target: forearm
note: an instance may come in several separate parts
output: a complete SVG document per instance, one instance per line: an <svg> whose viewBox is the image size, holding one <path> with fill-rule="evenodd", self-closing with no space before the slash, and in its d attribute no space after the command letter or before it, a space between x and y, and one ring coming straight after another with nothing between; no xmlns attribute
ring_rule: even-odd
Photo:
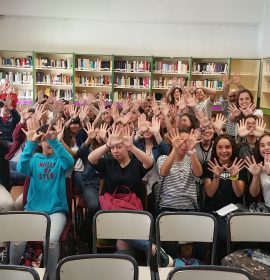
<svg viewBox="0 0 270 280"><path fill-rule="evenodd" d="M224 100L227 100L228 95L229 91L229 86L225 85L227 86L223 86L222 92L222 96Z"/></svg>
<svg viewBox="0 0 270 280"><path fill-rule="evenodd" d="M170 172L170 170L172 166L176 156L176 150L173 148L171 152L163 164L160 169L160 176L168 176Z"/></svg>
<svg viewBox="0 0 270 280"><path fill-rule="evenodd" d="M204 184L204 188L208 197L212 198L215 194L217 190L219 185L220 179L219 177L215 177L211 180L210 178L206 178ZM209 182L210 181L212 182Z"/></svg>
<svg viewBox="0 0 270 280"><path fill-rule="evenodd" d="M234 181L232 181L232 185L233 189L234 192L237 197L241 197L243 195L244 189L245 184L244 181L238 180Z"/></svg>
<svg viewBox="0 0 270 280"><path fill-rule="evenodd" d="M99 163L98 162L102 157L104 155L109 151L109 149L106 144L103 145L93 151L89 154L88 159L90 163L95 165L95 164Z"/></svg>
<svg viewBox="0 0 270 280"><path fill-rule="evenodd" d="M93 122L93 124L94 128L101 120L102 114L100 111Z"/></svg>
<svg viewBox="0 0 270 280"><path fill-rule="evenodd" d="M64 147L70 154L70 155L74 157L75 155L75 154L71 149L64 141L65 140L61 140L61 142Z"/></svg>
<svg viewBox="0 0 270 280"><path fill-rule="evenodd" d="M169 98L173 91L174 87L170 87L167 91L165 95L166 100L169 100Z"/></svg>
<svg viewBox="0 0 270 280"><path fill-rule="evenodd" d="M206 94L207 95L209 96L212 102L214 102L214 101L216 97L216 90L214 89L203 87L202 88Z"/></svg>
<svg viewBox="0 0 270 280"><path fill-rule="evenodd" d="M259 176L253 176L253 178L249 188L249 191L252 197L257 197L260 191L260 181Z"/></svg>
<svg viewBox="0 0 270 280"><path fill-rule="evenodd" d="M139 149L134 145L133 144L129 150L131 152L132 152L139 161L142 162L143 165L145 169L148 169L152 167L153 166L153 162L152 158L143 151Z"/></svg>
<svg viewBox="0 0 270 280"><path fill-rule="evenodd" d="M201 176L203 172L201 164L196 154L197 153L194 153L190 156L192 169L193 170L193 174L198 177L200 177Z"/></svg>
<svg viewBox="0 0 270 280"><path fill-rule="evenodd" d="M168 132L172 129L172 125L169 117L167 116L165 116L165 122L166 128Z"/></svg>
<svg viewBox="0 0 270 280"><path fill-rule="evenodd" d="M158 133L154 133L154 136L158 145L162 142L162 138L160 134L160 132L156 132Z"/></svg>

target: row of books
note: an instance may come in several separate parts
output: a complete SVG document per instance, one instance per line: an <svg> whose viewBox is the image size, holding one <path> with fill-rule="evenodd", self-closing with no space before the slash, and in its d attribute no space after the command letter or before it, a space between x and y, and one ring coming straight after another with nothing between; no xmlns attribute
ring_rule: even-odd
<svg viewBox="0 0 270 280"><path fill-rule="evenodd" d="M158 79L154 79L153 82L153 88L168 88L172 86L172 84L176 82L176 83L180 84L180 78L176 79L165 77L159 77Z"/></svg>
<svg viewBox="0 0 270 280"><path fill-rule="evenodd" d="M44 89L40 89L38 90L38 94L44 94L48 96L52 96L51 95L56 97L56 99L59 99L72 100L73 96L73 90L69 89L55 89L48 88Z"/></svg>
<svg viewBox="0 0 270 280"><path fill-rule="evenodd" d="M114 69L115 71L132 72L150 72L151 70L151 62L149 61L136 61L120 60L116 60L114 63Z"/></svg>
<svg viewBox="0 0 270 280"><path fill-rule="evenodd" d="M0 79L7 79L11 82L17 84L33 84L33 77L32 73L28 72L0 72Z"/></svg>
<svg viewBox="0 0 270 280"><path fill-rule="evenodd" d="M177 73L181 74L185 73L188 74L189 70L189 64L181 61L177 61L176 63L166 63L162 61L155 61L153 67L154 65L154 72L159 73Z"/></svg>
<svg viewBox="0 0 270 280"><path fill-rule="evenodd" d="M1 65L0 66L6 67L21 68L32 68L33 66L33 60L32 56L27 56L25 57L0 57L0 61Z"/></svg>
<svg viewBox="0 0 270 280"><path fill-rule="evenodd" d="M56 74L58 75L50 74L46 74L42 72L37 72L36 75L36 83L39 84L46 84L63 85L72 85L72 77L71 75L63 74Z"/></svg>
<svg viewBox="0 0 270 280"><path fill-rule="evenodd" d="M144 88L149 88L150 84L150 78L148 77L133 77L124 76L120 77L116 77L115 82L115 86L123 87L127 87Z"/></svg>
<svg viewBox="0 0 270 280"><path fill-rule="evenodd" d="M112 82L111 76L107 76L101 75L103 76L96 76L98 77L90 76L79 76L75 78L75 83L76 85L87 86L109 86L113 83Z"/></svg>
<svg viewBox="0 0 270 280"><path fill-rule="evenodd" d="M29 100L33 99L33 90L18 89L17 91L18 99L25 100Z"/></svg>
<svg viewBox="0 0 270 280"><path fill-rule="evenodd" d="M228 67L229 66L225 63L201 63L193 62L192 70L193 74L196 73L194 74L206 73L204 74L221 73L227 73Z"/></svg>
<svg viewBox="0 0 270 280"><path fill-rule="evenodd" d="M191 81L191 85L198 87L201 86L209 88L218 89L222 89L222 81L218 80L200 80L196 81Z"/></svg>
<svg viewBox="0 0 270 280"><path fill-rule="evenodd" d="M102 71L112 71L112 61L110 60L103 60L99 59L93 60L86 58L78 58L76 61L76 62L75 66L77 70Z"/></svg>
<svg viewBox="0 0 270 280"><path fill-rule="evenodd" d="M123 99L130 98L134 100L145 100L149 95L149 93L145 92L136 93L136 94L126 91L115 91L114 94L114 99L115 101Z"/></svg>
<svg viewBox="0 0 270 280"><path fill-rule="evenodd" d="M59 69L70 69L71 71L73 63L72 62L72 58L62 59L55 59L47 57L39 57L37 58L36 59L36 67L39 68L47 68L54 69L52 68Z"/></svg>

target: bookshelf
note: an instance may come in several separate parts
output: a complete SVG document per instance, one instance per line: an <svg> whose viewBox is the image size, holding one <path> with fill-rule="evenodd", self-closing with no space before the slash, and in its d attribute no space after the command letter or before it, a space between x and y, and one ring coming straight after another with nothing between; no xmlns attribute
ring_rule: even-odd
<svg viewBox="0 0 270 280"><path fill-rule="evenodd" d="M75 86L75 100L80 96L84 98L92 94L100 94L104 95L108 100L112 100L112 95L113 89L112 85L113 75L113 55L97 55L79 54L75 54L75 72L74 76Z"/></svg>
<svg viewBox="0 0 270 280"><path fill-rule="evenodd" d="M232 75L235 73L239 73L240 75L241 80L241 84L252 92L254 97L254 103L257 104L258 92L259 85L260 69L260 63L261 65L260 59L236 59L232 58L231 61L231 65L230 74ZM231 89L233 89L236 87L232 84Z"/></svg>
<svg viewBox="0 0 270 280"><path fill-rule="evenodd" d="M260 90L260 106L264 113L264 118L267 124L266 130L269 132L270 132L270 59L269 57L267 58L263 58L262 61L261 79Z"/></svg>
<svg viewBox="0 0 270 280"><path fill-rule="evenodd" d="M116 100L126 97L130 97L134 98L143 99L151 94L152 87L151 86L152 74L152 70L153 60L151 56L147 57L143 56L114 56L113 85L113 90L114 94L113 99Z"/></svg>
<svg viewBox="0 0 270 280"><path fill-rule="evenodd" d="M190 80L190 69L191 59L182 57L153 57L152 85L152 93L157 100L161 99L166 92L171 86L174 81L180 82L181 77L185 79L186 81Z"/></svg>
<svg viewBox="0 0 270 280"><path fill-rule="evenodd" d="M73 99L73 54L57 53L35 53L35 97L41 92L49 96L53 94L57 99L62 98L69 100Z"/></svg>
<svg viewBox="0 0 270 280"><path fill-rule="evenodd" d="M11 51L0 51L0 79L8 79L13 85L16 92L18 96L18 104L32 104L33 96L33 52Z"/></svg>

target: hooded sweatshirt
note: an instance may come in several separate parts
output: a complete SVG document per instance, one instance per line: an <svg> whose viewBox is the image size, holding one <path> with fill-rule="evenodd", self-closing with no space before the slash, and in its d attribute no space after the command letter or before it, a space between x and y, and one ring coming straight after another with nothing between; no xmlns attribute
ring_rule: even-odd
<svg viewBox="0 0 270 280"><path fill-rule="evenodd" d="M19 160L17 164L17 171L25 175L30 177L30 182L25 209L29 211L39 211L44 212L50 215L57 212L68 212L67 196L66 191L66 183L65 172L72 168L74 164L73 158L59 141L55 139L47 141L54 151L54 154L47 156L40 153L34 153L38 145L39 144L31 141L27 142Z"/></svg>

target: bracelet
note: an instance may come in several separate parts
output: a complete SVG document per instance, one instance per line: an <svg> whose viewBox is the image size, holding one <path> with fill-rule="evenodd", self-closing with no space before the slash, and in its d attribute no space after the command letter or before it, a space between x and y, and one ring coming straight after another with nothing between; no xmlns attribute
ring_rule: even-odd
<svg viewBox="0 0 270 280"><path fill-rule="evenodd" d="M238 174L234 176L230 176L231 181L237 181L239 176L239 174Z"/></svg>
<svg viewBox="0 0 270 280"><path fill-rule="evenodd" d="M108 149L112 149L106 144L108 143L105 144Z"/></svg>

